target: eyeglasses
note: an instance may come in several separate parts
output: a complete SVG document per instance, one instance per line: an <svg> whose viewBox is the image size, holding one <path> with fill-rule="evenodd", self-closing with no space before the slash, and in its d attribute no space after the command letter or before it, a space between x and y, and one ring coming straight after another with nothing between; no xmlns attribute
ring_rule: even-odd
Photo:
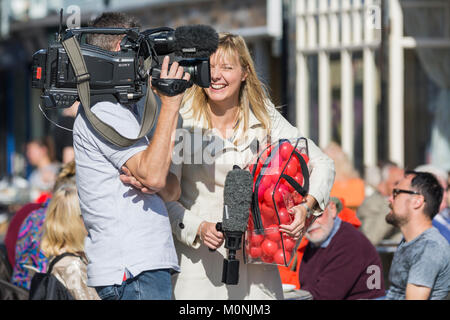
<svg viewBox="0 0 450 320"><path fill-rule="evenodd" d="M410 190L398 189L393 189L393 193L392 193L394 200L398 194L403 193L417 195L422 195L418 192Z"/></svg>

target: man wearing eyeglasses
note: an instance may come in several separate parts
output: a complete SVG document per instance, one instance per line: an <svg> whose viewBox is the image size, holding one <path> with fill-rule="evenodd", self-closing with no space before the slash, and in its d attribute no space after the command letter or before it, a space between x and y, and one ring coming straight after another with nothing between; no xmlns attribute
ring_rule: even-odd
<svg viewBox="0 0 450 320"><path fill-rule="evenodd" d="M399 181L389 200L391 211L386 217L386 222L400 228L403 238L394 255L389 275L391 286L385 299L394 300L405 299L409 300L436 299L445 299L448 295L450 283L450 247L446 240L432 224L433 217L438 213L443 194L443 190L436 178L432 174L423 172L407 171L404 178Z"/></svg>

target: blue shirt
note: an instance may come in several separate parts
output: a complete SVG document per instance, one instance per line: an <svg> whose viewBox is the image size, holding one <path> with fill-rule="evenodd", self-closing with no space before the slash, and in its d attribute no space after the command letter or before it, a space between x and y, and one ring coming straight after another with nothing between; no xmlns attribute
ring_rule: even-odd
<svg viewBox="0 0 450 320"><path fill-rule="evenodd" d="M333 227L330 233L325 241L321 243L319 247L321 248L325 248L328 246L332 239L339 229L341 225L342 221L339 217L336 217L334 221ZM316 247L311 241L310 244L311 245L314 247Z"/></svg>
<svg viewBox="0 0 450 320"><path fill-rule="evenodd" d="M432 223L433 226L438 229L438 230L447 240L450 244L450 207L446 207L448 208L443 209L443 211L437 214L436 215L433 220Z"/></svg>
<svg viewBox="0 0 450 320"><path fill-rule="evenodd" d="M158 195L145 194L122 183L119 178L121 168L127 160L139 152L145 150L149 140L145 137L130 147L122 148L117 147L100 137L88 121L82 110L75 120L73 136L76 165L76 179L82 214L88 234L85 243L85 251L89 261L87 269L89 286L104 286L122 283L124 271L136 276L143 271L161 269L171 269L179 272L178 261L175 250L168 214L164 203ZM100 119L110 125L124 136L134 138L139 134L140 126L135 114L128 108L121 105L108 102L96 103L92 110Z"/></svg>

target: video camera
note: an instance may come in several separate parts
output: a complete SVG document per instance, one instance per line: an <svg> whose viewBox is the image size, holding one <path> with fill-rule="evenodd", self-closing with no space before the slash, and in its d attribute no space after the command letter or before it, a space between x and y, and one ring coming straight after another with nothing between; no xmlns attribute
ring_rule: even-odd
<svg viewBox="0 0 450 320"><path fill-rule="evenodd" d="M62 40L60 34L58 41L52 44L46 49L42 49L33 54L32 69L32 88L42 89L42 97L44 108L63 108L70 107L78 98L77 84L80 80L75 73L68 53L61 42L74 36L79 43L82 56L85 62L90 89L91 105L101 101L109 101L127 104L137 102L147 93L144 89L147 84L148 76L152 75L152 85L165 94L171 96L181 93L195 83L202 87L210 87L210 72L209 57L218 47L218 36L214 29L208 26L200 25L178 27L176 30L167 27L163 27L139 32L139 28L79 28L67 30ZM88 34L96 34L125 35L120 44L120 51L112 52L87 43L84 36ZM160 79L162 59L166 55L171 56L171 61L177 61L191 76L190 81L174 79Z"/></svg>

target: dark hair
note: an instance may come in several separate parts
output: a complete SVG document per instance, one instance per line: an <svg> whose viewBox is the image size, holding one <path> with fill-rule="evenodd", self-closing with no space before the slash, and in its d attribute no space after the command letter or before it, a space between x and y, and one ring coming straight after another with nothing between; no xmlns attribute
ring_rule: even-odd
<svg viewBox="0 0 450 320"><path fill-rule="evenodd" d="M136 19L123 13L117 12L106 12L101 15L89 23L89 27L104 28L108 28L112 27L121 28L132 28L140 26ZM89 44L97 46L101 48L109 51L113 51L116 45L117 41L120 41L125 35L116 35L94 34L88 34L86 41Z"/></svg>
<svg viewBox="0 0 450 320"><path fill-rule="evenodd" d="M433 174L426 172L406 171L405 176L410 175L414 175L414 177L411 181L411 187L417 191L424 196L425 200L425 206L424 211L431 221L438 212L443 196L443 189L436 177Z"/></svg>
<svg viewBox="0 0 450 320"><path fill-rule="evenodd" d="M50 160L50 162L54 162L56 160L55 145L53 138L49 136L44 136L27 142L27 145L31 143L35 143L41 147L45 147L47 150L47 154Z"/></svg>

